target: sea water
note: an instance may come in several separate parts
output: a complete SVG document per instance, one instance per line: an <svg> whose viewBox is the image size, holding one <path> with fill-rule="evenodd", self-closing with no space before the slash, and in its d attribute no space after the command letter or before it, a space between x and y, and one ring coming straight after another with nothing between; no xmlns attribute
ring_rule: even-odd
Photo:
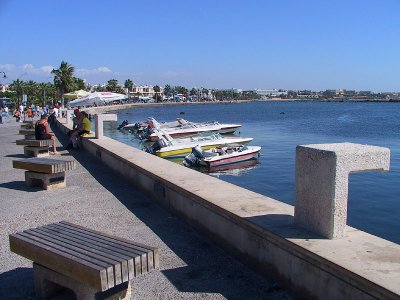
<svg viewBox="0 0 400 300"><path fill-rule="evenodd" d="M351 174L349 178L348 224L354 227L400 244L400 103L317 102L306 101L304 102L263 102L183 105L169 106L155 106L125 110L117 112L119 123L126 119L131 122L143 121L151 115L159 121L172 121L179 117L196 122L216 120L222 123L235 123L243 125L236 134L245 137L253 137L252 145L262 146L261 155L257 162L251 162L240 165L238 169L229 169L212 172L209 176L215 176L223 180L287 203L294 206L295 182L295 149L297 145L308 144L348 142L388 147L391 151L391 159L390 172L386 173L376 172ZM114 124L108 123L105 127L105 135L138 148L143 147L133 135L120 133Z"/></svg>

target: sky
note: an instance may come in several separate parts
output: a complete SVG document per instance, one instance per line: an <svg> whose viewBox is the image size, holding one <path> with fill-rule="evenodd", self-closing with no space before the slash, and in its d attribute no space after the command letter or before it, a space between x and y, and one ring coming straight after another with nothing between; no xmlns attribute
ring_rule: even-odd
<svg viewBox="0 0 400 300"><path fill-rule="evenodd" d="M182 85L186 87L261 89L347 89L381 91L400 91L400 0L337 0L333 1L297 0L152 0L141 1L131 0L96 1L88 0L0 0L0 72L6 72L6 79L0 77L0 83L9 83L18 78L22 80L52 81L51 70L60 66L61 61L66 61L75 67L75 76L85 79L87 83L96 84L116 78L121 84L128 78L138 85Z"/></svg>

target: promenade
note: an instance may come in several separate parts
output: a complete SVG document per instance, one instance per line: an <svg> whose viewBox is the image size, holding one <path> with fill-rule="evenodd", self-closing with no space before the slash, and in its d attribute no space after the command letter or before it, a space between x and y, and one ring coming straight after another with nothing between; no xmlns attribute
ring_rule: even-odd
<svg viewBox="0 0 400 300"><path fill-rule="evenodd" d="M156 247L160 248L160 269L135 279L133 285L135 299L291 299L290 295L279 288L277 284L255 273L204 238L187 225L160 207L118 175L84 151L64 151L61 144L65 144L64 136L56 131L60 154L57 158L74 158L77 162L77 168L67 173L67 187L63 189L45 191L35 188L25 187L23 170L12 168L12 159L23 158L23 147L15 145L15 140L22 137L17 134L20 124L11 119L0 125L0 295L0 299L36 299L33 284L32 262L11 252L9 248L8 235L14 232L63 220L67 221ZM69 299L67 294L57 299Z"/></svg>

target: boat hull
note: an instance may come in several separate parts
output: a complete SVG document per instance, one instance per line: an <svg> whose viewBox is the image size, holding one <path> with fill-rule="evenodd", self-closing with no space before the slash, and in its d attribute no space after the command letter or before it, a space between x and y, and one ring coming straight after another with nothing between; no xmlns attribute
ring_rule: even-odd
<svg viewBox="0 0 400 300"><path fill-rule="evenodd" d="M213 148L218 147L225 145L233 144L238 145L236 144L243 145L248 143L253 139L251 138L246 138L248 139L244 139L240 140L234 139L230 141L225 140L227 139L211 141L206 143L201 143L197 142L190 145L184 146L181 148L168 149L169 147L162 148L154 153L156 154L154 155L164 158L179 158L184 157L193 151L191 149L197 145L201 145L201 146L204 150L208 150Z"/></svg>
<svg viewBox="0 0 400 300"><path fill-rule="evenodd" d="M215 167L229 164L233 164L253 159L259 156L260 150L261 149L257 149L255 150L247 152L249 153L237 154L233 156L229 156L223 157L223 156L209 159L205 159L201 160L201 164L211 168L211 167Z"/></svg>

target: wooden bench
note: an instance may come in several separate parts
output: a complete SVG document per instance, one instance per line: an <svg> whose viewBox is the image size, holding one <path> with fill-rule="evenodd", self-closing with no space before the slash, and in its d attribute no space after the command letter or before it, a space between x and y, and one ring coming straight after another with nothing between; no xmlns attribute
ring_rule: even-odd
<svg viewBox="0 0 400 300"><path fill-rule="evenodd" d="M36 294L40 298L46 299L55 294L60 286L72 290L79 299L130 299L131 283L132 279L159 267L159 251L155 248L103 233L64 221L57 223L51 224L9 235L10 247L11 251L29 259L33 261L34 278Z"/></svg>
<svg viewBox="0 0 400 300"><path fill-rule="evenodd" d="M53 142L51 139L47 140L25 139L21 139L23 140L16 140L16 145L23 145L24 147L24 154L29 157L42 157L49 156L49 146L52 146Z"/></svg>
<svg viewBox="0 0 400 300"><path fill-rule="evenodd" d="M28 158L30 159L13 160L13 168L28 170L25 173L25 182L27 186L37 186L41 187L46 190L51 189L62 188L66 186L65 172L69 170L73 170L76 166L76 162L72 160L63 160L40 158Z"/></svg>

